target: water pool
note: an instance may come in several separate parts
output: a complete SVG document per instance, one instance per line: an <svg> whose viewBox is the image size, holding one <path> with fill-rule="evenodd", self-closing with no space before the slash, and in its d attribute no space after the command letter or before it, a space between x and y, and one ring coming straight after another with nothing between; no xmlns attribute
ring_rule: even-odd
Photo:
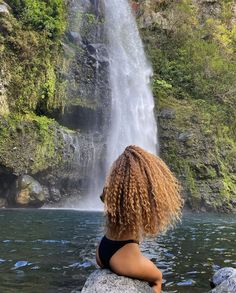
<svg viewBox="0 0 236 293"><path fill-rule="evenodd" d="M95 212L83 212L71 210L0 210L0 293L37 293L70 292L74 289L82 287L87 277L95 268L95 249L98 242L103 233L103 217L101 213ZM182 222L173 230L155 239L145 241L141 246L143 253L154 261L163 272L164 280L163 290L184 293L203 293L209 291L209 279L218 267L229 266L236 267L236 215L202 214L185 213Z"/></svg>

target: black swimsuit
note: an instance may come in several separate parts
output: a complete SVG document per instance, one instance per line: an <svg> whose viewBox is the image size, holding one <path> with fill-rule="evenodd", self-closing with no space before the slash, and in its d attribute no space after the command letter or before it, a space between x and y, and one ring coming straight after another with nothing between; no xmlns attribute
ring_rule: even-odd
<svg viewBox="0 0 236 293"><path fill-rule="evenodd" d="M135 243L139 244L137 241L133 240L111 240L104 236L101 241L99 247L98 251L99 257L101 261L104 268L108 268L111 269L110 265L109 263L112 256L121 248L125 245L129 243Z"/></svg>

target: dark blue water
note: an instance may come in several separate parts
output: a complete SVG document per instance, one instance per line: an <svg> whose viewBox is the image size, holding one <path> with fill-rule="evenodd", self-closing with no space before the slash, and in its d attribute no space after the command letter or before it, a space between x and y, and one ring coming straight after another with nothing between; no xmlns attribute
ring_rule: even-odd
<svg viewBox="0 0 236 293"><path fill-rule="evenodd" d="M87 277L95 268L95 249L103 230L103 217L101 213L94 213L59 210L0 210L0 292L9 293L35 293L70 292L76 288L81 288ZM207 214L200 214L196 215L188 213L184 217L182 223L174 230L156 239L144 242L141 247L145 255L152 259L163 272L165 281L164 288L167 291L191 293L203 293L209 290L209 279L218 267L229 266L236 267L236 216Z"/></svg>

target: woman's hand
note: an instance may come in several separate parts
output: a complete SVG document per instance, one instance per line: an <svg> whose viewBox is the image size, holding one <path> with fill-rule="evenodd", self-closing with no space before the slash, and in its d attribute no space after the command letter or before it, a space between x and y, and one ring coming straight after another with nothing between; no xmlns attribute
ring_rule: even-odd
<svg viewBox="0 0 236 293"><path fill-rule="evenodd" d="M152 289L153 289L155 293L161 293L162 282L160 281L156 282L158 283L152 285Z"/></svg>

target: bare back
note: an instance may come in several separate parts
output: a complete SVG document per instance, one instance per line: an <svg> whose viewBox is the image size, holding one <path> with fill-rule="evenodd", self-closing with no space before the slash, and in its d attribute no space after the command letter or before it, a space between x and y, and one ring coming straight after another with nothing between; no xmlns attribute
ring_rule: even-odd
<svg viewBox="0 0 236 293"><path fill-rule="evenodd" d="M109 264L112 271L116 274L134 278L143 280L151 283L153 288L154 292L159 293L161 292L162 273L150 260L146 258L142 255L138 243L128 243L118 250L111 258ZM100 259L99 254L97 249L96 257L97 263L102 269L103 265Z"/></svg>

